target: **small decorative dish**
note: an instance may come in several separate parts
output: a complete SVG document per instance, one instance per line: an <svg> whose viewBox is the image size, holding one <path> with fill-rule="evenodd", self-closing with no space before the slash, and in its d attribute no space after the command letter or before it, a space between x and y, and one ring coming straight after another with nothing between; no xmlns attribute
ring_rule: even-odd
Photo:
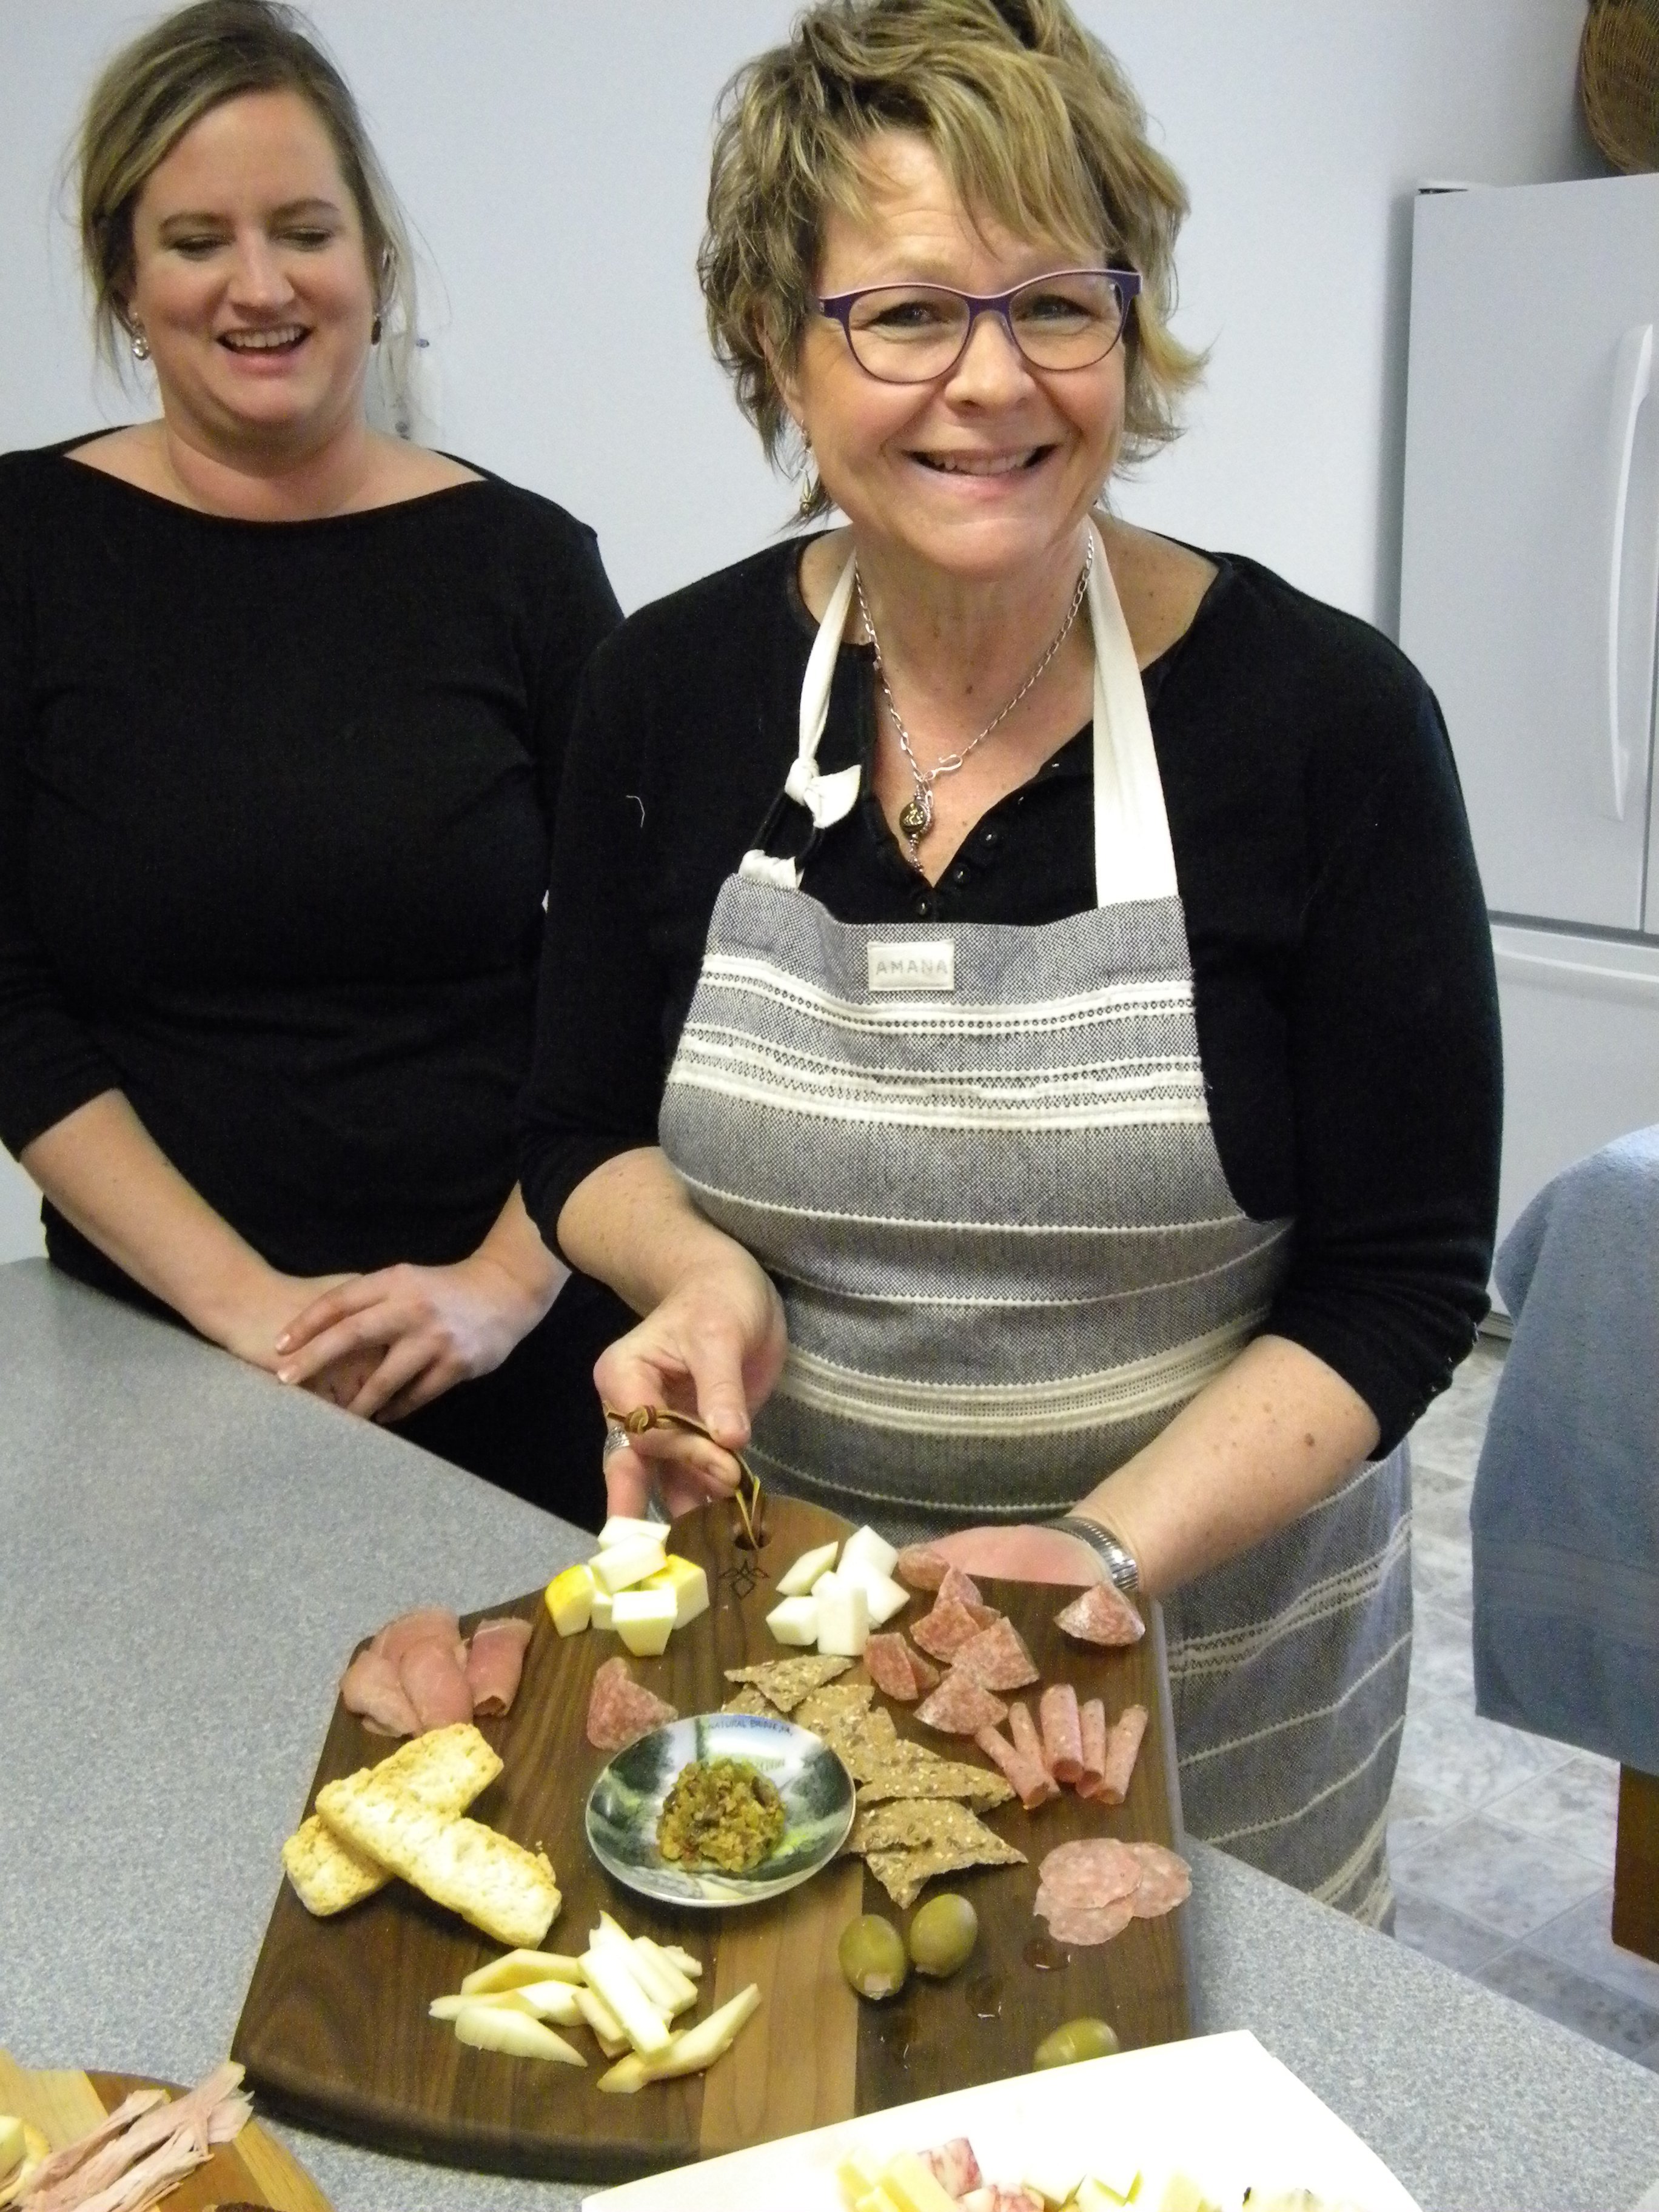
<svg viewBox="0 0 1659 2212"><path fill-rule="evenodd" d="M586 1806L586 1832L590 1846L601 1864L623 1885L656 1901L685 1906L720 1908L763 1902L804 1883L836 1856L850 1830L855 1810L855 1786L842 1761L819 1737L786 1721L750 1714L720 1712L674 1722L648 1733L617 1753L593 1782ZM665 1860L659 1845L659 1830L668 1795L684 1768L715 1760L739 1760L771 1784L781 1803L785 1826L780 1839L751 1870L736 1875L707 1864Z"/></svg>

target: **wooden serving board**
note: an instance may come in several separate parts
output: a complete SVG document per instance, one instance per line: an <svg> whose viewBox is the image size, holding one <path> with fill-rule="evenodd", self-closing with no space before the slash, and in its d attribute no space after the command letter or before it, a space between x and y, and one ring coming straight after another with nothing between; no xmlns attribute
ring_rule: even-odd
<svg viewBox="0 0 1659 2212"><path fill-rule="evenodd" d="M1065 1951L1031 1912L1040 1857L1055 1844L1081 1835L1176 1839L1173 1742L1159 1625L1128 1650L1099 1651L1069 1644L1051 1624L1072 1591L993 1582L984 1595L1013 1618L1044 1677L1104 1698L1109 1719L1127 1703L1145 1703L1152 1716L1127 1805L1114 1811L1066 1793L1030 1816L1015 1802L987 1816L1030 1863L950 1875L923 1892L957 1888L973 1899L981 1929L975 1956L951 1981L916 1983L885 2008L860 2003L839 1974L836 1945L847 1920L866 1910L906 1923L857 1860L845 1860L769 1905L713 1912L655 1906L613 1882L587 1850L585 1798L605 1759L585 1740L589 1689L599 1664L623 1648L610 1635L556 1636L537 1590L507 1607L536 1624L514 1712L482 1725L507 1764L471 1814L552 1858L564 1900L545 1947L580 1952L601 1908L633 1932L684 1945L706 1962L701 2014L754 1980L763 1990L762 2009L708 2075L653 2084L631 2097L598 2093L597 2073L475 2051L426 2015L428 2004L500 1948L398 1882L337 1919L313 1919L283 1883L232 2047L272 2108L386 2152L550 2179L623 2179L1028 2069L1034 2047L1052 2027L1083 2014L1109 2019L1126 2048L1176 2039L1188 2033L1185 1911L1133 1923L1109 1945ZM731 1692L723 1669L787 1656L763 1626L777 1580L805 1548L848 1534L848 1524L809 1504L769 1498L765 1542L758 1554L738 1547L729 1507L709 1507L674 1523L671 1548L706 1566L713 1604L656 1659L631 1662L637 1678L687 1716L717 1710ZM324 1783L384 1756L392 1747L337 1707L306 1810ZM898 1729L946 1755L985 1763L969 1741L934 1735L894 1705ZM921 1596L890 1627L907 1627L932 1605ZM572 2037L597 2061L585 2031Z"/></svg>
<svg viewBox="0 0 1659 2212"><path fill-rule="evenodd" d="M271 2208L273 2212L331 2212L327 2199L282 2146L251 2119L231 2142L216 2147L207 2161L184 2178L162 2201L171 2212L211 2212L214 2207L246 2204ZM40 2130L54 2149L64 2148L96 2127L134 2090L158 2086L146 2077L101 2071L32 2071L19 2066L0 2049L0 2111L17 2115Z"/></svg>

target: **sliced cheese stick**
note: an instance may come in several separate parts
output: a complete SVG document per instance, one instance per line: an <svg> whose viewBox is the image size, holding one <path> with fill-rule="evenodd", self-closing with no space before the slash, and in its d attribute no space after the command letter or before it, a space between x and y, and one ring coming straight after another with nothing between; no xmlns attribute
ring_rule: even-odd
<svg viewBox="0 0 1659 2212"><path fill-rule="evenodd" d="M616 2057L632 2049L629 2041L615 2014L596 1990L586 1984L576 1990L577 2000L583 2014L605 2054L610 2057Z"/></svg>
<svg viewBox="0 0 1659 2212"><path fill-rule="evenodd" d="M457 2039L471 2046L525 2057L538 2057L585 2068L586 2062L578 2050L537 2019L497 2005L478 2002L465 2008L453 2022Z"/></svg>
<svg viewBox="0 0 1659 2212"><path fill-rule="evenodd" d="M695 1981L702 1977L703 1971L702 1960L681 1947L674 1945L659 1945L653 1942L653 1948L659 1950L678 1971ZM644 1942L653 1939L638 1939Z"/></svg>
<svg viewBox="0 0 1659 2212"><path fill-rule="evenodd" d="M428 2004L428 2016L437 2021L453 2023L465 2011L477 2006L492 2007L498 2009L516 2012L525 2017L535 2017L532 2008L524 1999L517 1989L483 1993L464 1993L439 1996Z"/></svg>
<svg viewBox="0 0 1659 2212"><path fill-rule="evenodd" d="M698 1992L696 1985L666 1952L650 1939L643 1936L631 1939L636 1962L654 1971L665 1996L671 2018L696 2003Z"/></svg>
<svg viewBox="0 0 1659 2212"><path fill-rule="evenodd" d="M738 2032L760 2004L759 1985L751 1983L726 2004L698 2023L672 2037L664 2052L651 2059L635 2052L622 2059L600 2077L597 2087L611 2094L632 2094L649 2081L702 2070L730 2048Z"/></svg>
<svg viewBox="0 0 1659 2212"><path fill-rule="evenodd" d="M653 2058L665 2050L672 2036L665 2020L651 2002L634 1972L629 1948L602 1946L590 1948L582 1957L583 1970L589 1985L611 2010L636 2052Z"/></svg>
<svg viewBox="0 0 1659 2212"><path fill-rule="evenodd" d="M576 1985L582 1978L580 1963L574 1957L524 1948L514 1949L464 1977L459 1985L462 1994L483 1993L513 1988L526 1983L556 1980Z"/></svg>
<svg viewBox="0 0 1659 2212"><path fill-rule="evenodd" d="M646 1938L631 1938L610 1914L601 1911L598 1925L589 1932L591 1947L615 1950L623 1954L649 2002L668 2020L696 2002L697 1993L695 1985L669 1963Z"/></svg>

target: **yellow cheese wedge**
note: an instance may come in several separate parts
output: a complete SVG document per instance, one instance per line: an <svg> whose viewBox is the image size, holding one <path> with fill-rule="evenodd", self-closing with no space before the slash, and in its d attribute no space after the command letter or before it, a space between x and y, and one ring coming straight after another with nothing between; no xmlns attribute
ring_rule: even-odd
<svg viewBox="0 0 1659 2212"><path fill-rule="evenodd" d="M510 1951L465 1976L459 1985L462 1994L483 1994L551 1979L574 1984L582 1980L580 1962L574 1957L521 1948Z"/></svg>
<svg viewBox="0 0 1659 2212"><path fill-rule="evenodd" d="M647 1577L638 1587L647 1590L665 1589L673 1591L676 1605L675 1627L681 1628L708 1609L709 1594L706 1572L701 1565L676 1555L668 1555L660 1571Z"/></svg>
<svg viewBox="0 0 1659 2212"><path fill-rule="evenodd" d="M664 1651L675 1625L675 1598L672 1590L633 1589L618 1591L612 1601L612 1626L629 1651L638 1656L655 1656Z"/></svg>
<svg viewBox="0 0 1659 2212"><path fill-rule="evenodd" d="M560 1572L548 1584L544 1596L547 1610L560 1637L568 1637L589 1627L594 1601L594 1581L588 1565L577 1564Z"/></svg>

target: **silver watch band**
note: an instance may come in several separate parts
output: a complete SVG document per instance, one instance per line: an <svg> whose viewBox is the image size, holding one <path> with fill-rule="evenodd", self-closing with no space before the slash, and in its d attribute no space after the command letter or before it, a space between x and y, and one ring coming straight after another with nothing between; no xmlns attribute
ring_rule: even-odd
<svg viewBox="0 0 1659 2212"><path fill-rule="evenodd" d="M1101 1525L1079 1515L1066 1515L1051 1521L1048 1525L1085 1543L1100 1559L1114 1584L1127 1595L1135 1595L1139 1589L1139 1574L1136 1561L1125 1546Z"/></svg>

